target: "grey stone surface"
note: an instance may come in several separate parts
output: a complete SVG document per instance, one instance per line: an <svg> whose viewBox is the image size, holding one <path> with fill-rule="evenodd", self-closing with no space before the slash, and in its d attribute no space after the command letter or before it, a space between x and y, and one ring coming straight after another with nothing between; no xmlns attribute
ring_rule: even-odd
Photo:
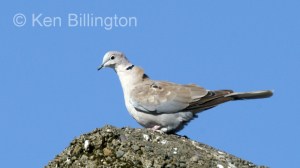
<svg viewBox="0 0 300 168"><path fill-rule="evenodd" d="M215 167L234 168L251 168L256 167L263 168L266 166L258 166L248 161L243 160L234 156L208 146L177 135L162 134L145 129L121 128L121 129L110 126L105 126L104 128L98 129L74 139L66 149L52 160L48 164L45 168L105 168L109 167L116 168L147 167L152 168L159 168L168 167L172 168L179 167L186 168L184 167L207 168ZM84 145L87 139L89 143L88 149L85 149Z"/></svg>

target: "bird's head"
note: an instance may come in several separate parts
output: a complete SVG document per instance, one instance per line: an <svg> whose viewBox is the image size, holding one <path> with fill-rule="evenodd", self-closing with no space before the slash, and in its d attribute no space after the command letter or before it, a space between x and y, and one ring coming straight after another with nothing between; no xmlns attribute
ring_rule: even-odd
<svg viewBox="0 0 300 168"><path fill-rule="evenodd" d="M104 55L102 63L98 68L98 70L99 70L106 67L114 68L119 65L121 64L125 64L129 62L128 61L124 54L122 52L116 51L110 51L108 52Z"/></svg>

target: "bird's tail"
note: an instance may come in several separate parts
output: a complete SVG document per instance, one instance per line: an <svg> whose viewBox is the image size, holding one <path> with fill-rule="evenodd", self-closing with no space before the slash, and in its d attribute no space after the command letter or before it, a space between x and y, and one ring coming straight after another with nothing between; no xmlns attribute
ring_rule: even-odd
<svg viewBox="0 0 300 168"><path fill-rule="evenodd" d="M223 97L230 97L234 99L232 100L237 100L252 99L267 98L272 96L273 95L273 91L269 90L262 90L264 91L259 91L243 92L234 92L226 95Z"/></svg>
<svg viewBox="0 0 300 168"><path fill-rule="evenodd" d="M243 92L235 92L231 90L215 90L213 91L209 91L207 95L203 97L198 101L188 107L187 110L194 110L195 113L200 112L216 106L223 103L234 100L243 100L252 99L267 98L272 96L273 94L274 93L270 90L259 91Z"/></svg>

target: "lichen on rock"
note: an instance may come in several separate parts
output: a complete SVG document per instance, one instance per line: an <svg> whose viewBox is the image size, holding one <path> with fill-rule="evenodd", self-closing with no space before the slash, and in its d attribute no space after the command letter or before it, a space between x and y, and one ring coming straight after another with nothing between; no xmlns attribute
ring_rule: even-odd
<svg viewBox="0 0 300 168"><path fill-rule="evenodd" d="M179 167L197 167L209 168L213 167L236 168L247 168L258 167L262 168L265 166L258 166L248 161L243 160L234 156L208 146L177 135L160 134L160 133L145 129L135 129L126 127L121 129L110 126L105 126L105 127L98 129L74 139L66 149L52 160L48 164L45 168L95 168L120 167L124 168L139 167L164 167L168 168Z"/></svg>

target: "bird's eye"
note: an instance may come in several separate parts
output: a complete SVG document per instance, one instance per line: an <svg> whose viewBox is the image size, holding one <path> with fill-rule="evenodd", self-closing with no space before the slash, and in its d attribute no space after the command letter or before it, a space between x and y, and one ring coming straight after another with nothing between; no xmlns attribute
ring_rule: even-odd
<svg viewBox="0 0 300 168"><path fill-rule="evenodd" d="M114 60L116 58L113 56L112 55L111 60Z"/></svg>

